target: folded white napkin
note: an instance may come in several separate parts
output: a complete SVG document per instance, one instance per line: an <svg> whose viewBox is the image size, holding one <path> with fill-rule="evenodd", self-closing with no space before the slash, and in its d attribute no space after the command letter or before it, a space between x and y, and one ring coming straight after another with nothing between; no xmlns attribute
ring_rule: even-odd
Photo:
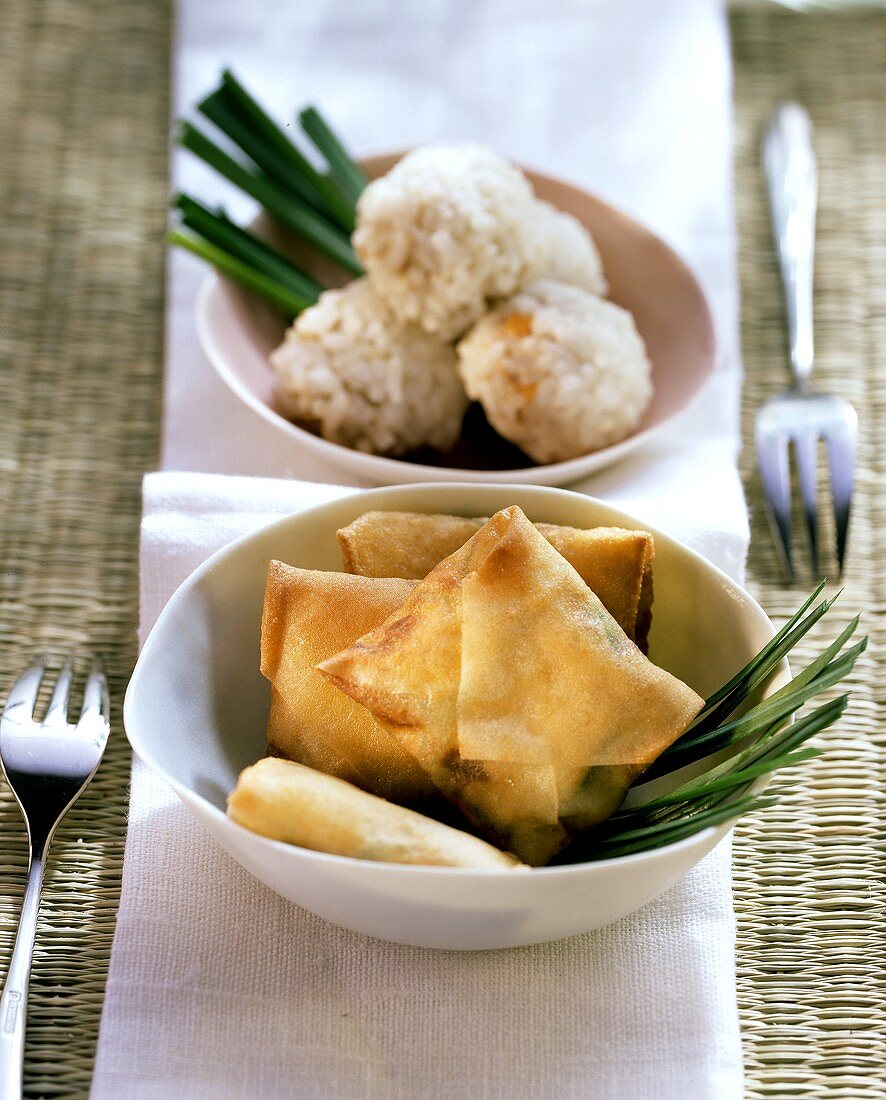
<svg viewBox="0 0 886 1100"><path fill-rule="evenodd" d="M191 1100L318 1098L325 1100L494 1097L506 1100L552 1097L618 1100L730 1100L742 1093L742 1069L735 1000L729 846L725 841L680 884L630 918L599 932L546 945L480 954L434 951L390 945L341 930L288 903L254 880L211 841L162 782L139 763L134 768L123 890L103 1016L93 1099L187 1097ZM142 539L141 630L143 636L176 586L198 562L227 541L275 517L353 490L295 482L187 474L154 474L145 479ZM707 549L725 544L721 531Z"/></svg>
<svg viewBox="0 0 886 1100"><path fill-rule="evenodd" d="M272 895L213 845L159 780L135 765L122 895L93 1086L93 1100L128 1098L371 1100L581 1098L585 1100L730 1100L743 1092L735 999L729 853L725 842L669 894L614 927L559 943L496 953L443 953L388 945L337 929ZM180 0L175 99L180 113L212 85L223 63L230 63L281 117L306 100L319 102L359 153L443 138L488 142L515 159L584 184L650 224L675 244L700 274L714 310L722 351L721 370L702 401L640 453L582 486L688 542L740 579L748 535L736 464L739 385L731 192L730 78L725 24L718 0L432 0L319 0L309 5ZM194 336L193 299L203 269L180 253L170 263L164 468L338 480L337 472L309 462L228 393L201 355ZM254 478L161 473L146 479L142 547L141 636L187 572L226 541L284 513L349 490L340 487ZM216 178L193 162L175 158L175 181L210 199L223 196ZM241 215L245 208L224 191L229 207Z"/></svg>

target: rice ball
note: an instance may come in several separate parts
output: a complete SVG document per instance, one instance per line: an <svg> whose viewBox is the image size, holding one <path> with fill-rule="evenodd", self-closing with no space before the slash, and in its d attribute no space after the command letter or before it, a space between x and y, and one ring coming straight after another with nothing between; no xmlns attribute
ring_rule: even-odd
<svg viewBox="0 0 886 1100"><path fill-rule="evenodd" d="M537 230L538 205L528 180L514 165L490 150L471 144L426 146L409 153L384 176L370 183L359 199L353 244L374 286L400 320L417 323L443 339L455 339L485 312L488 300L510 295L538 272L546 243Z"/></svg>
<svg viewBox="0 0 886 1100"><path fill-rule="evenodd" d="M601 258L592 236L581 222L570 214L559 210L548 203L538 201L538 229L541 239L539 250L544 256L537 276L554 280L578 287L598 296L606 295L608 289Z"/></svg>
<svg viewBox="0 0 886 1100"><path fill-rule="evenodd" d="M317 429L325 439L368 453L399 455L426 445L446 451L457 439L468 402L456 369L455 353L451 345L425 333L419 326L398 321L364 277L341 289L324 292L317 303L303 312L289 329L282 344L270 356L277 379L278 402L286 414Z"/></svg>
<svg viewBox="0 0 886 1100"><path fill-rule="evenodd" d="M501 435L519 446L536 461L543 464L577 457L623 439L637 426L652 397L650 361L631 314L611 302L564 283L540 279L481 318L458 345L459 371L469 396L480 401L490 422Z"/></svg>

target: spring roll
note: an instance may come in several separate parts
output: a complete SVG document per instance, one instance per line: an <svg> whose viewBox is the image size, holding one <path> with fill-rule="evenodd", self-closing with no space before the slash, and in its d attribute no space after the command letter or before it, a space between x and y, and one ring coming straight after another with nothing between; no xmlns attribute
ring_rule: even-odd
<svg viewBox="0 0 886 1100"><path fill-rule="evenodd" d="M400 579L375 580L344 574L298 569L273 560L269 565L261 633L261 671L271 684L271 704L267 730L268 754L289 759L343 779L366 790L401 803L426 808L441 799L426 774L396 738L378 724L366 710L333 686L314 666L375 627L403 603L415 583Z"/></svg>
<svg viewBox="0 0 886 1100"><path fill-rule="evenodd" d="M228 814L235 822L260 835L313 850L367 860L490 870L512 870L520 866L518 860L476 837L368 793L340 779L290 761L266 758L244 770L228 800Z"/></svg>
<svg viewBox="0 0 886 1100"><path fill-rule="evenodd" d="M585 828L609 815L622 801L632 780L681 734L703 704L698 694L646 659L577 572L515 506L498 513L424 579L386 622L319 666L331 681L374 714L407 748L445 794L453 799L480 832L528 863L546 863L566 841L572 828Z"/></svg>
<svg viewBox="0 0 886 1100"><path fill-rule="evenodd" d="M628 636L645 652L651 623L653 538L646 532L604 527L584 529L537 523L538 530L576 570ZM345 570L365 576L422 579L441 561L456 551L484 525L486 519L437 514L374 511L366 513L338 532Z"/></svg>

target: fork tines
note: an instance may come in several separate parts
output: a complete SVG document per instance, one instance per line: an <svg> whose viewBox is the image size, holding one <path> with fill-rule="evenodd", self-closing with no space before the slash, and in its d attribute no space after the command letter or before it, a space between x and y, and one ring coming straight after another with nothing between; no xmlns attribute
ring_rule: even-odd
<svg viewBox="0 0 886 1100"><path fill-rule="evenodd" d="M46 669L46 660L42 657L35 660L15 682L8 695L2 714L3 718L20 722L33 721L38 698ZM109 713L109 694L107 680L100 664L94 660L84 690L80 719L95 717L106 719ZM74 670L72 660L67 660L63 664L53 689L44 720L44 725L66 723Z"/></svg>
<svg viewBox="0 0 886 1100"><path fill-rule="evenodd" d="M842 573L845 558L854 478L857 426L857 417L852 406L841 398L808 394L798 399L793 394L774 398L759 411L756 427L756 446L764 496L777 550L787 579L792 583L795 578L793 554L790 449L792 445L803 508L803 514L812 567L817 578L821 573L818 503L818 467L819 445L822 441L826 448L835 523L838 570ZM821 408L812 410L825 415L810 415L810 407L821 404Z"/></svg>

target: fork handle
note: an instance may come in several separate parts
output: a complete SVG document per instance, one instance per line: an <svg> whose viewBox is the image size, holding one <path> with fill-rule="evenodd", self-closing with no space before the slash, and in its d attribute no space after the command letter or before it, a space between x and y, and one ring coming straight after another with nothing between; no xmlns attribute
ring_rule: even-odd
<svg viewBox="0 0 886 1100"><path fill-rule="evenodd" d="M28 989L40 899L44 875L44 850L32 856L19 925L7 976L0 1003L0 1100L18 1100L22 1097L25 1027Z"/></svg>
<svg viewBox="0 0 886 1100"><path fill-rule="evenodd" d="M802 391L808 389L813 365L813 316L812 312L814 248L817 195L817 172L811 137L811 123L805 110L796 103L782 103L774 111L763 141L763 160L775 238L786 302L791 367L796 388Z"/></svg>

